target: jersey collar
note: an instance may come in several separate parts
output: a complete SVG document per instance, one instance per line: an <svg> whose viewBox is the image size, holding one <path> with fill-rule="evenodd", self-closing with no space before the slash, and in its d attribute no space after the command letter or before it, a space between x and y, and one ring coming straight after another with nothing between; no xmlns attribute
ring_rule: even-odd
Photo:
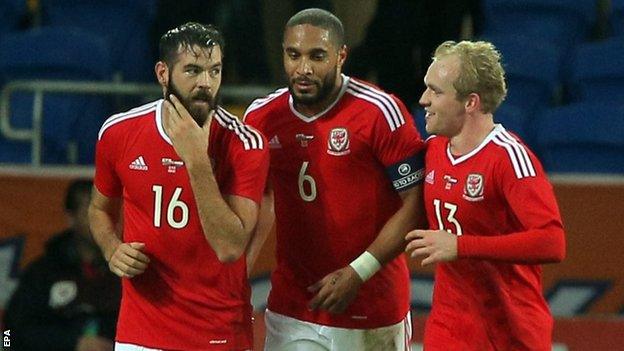
<svg viewBox="0 0 624 351"><path fill-rule="evenodd" d="M457 158L452 155L450 148L450 138L447 144L446 153L447 151L447 156L452 165L456 165L460 163L465 161L475 155L489 143L493 139L496 134L505 130L501 124L495 124L495 126L492 130L481 143L480 145L470 152Z"/></svg>
<svg viewBox="0 0 624 351"><path fill-rule="evenodd" d="M342 85L338 95L334 101L324 110L312 116L306 116L295 109L293 100L292 95L289 95L288 103L291 111L299 118L303 121L307 123L312 122L321 117L334 107L342 97L346 91L349 84L350 77L349 77L341 73L342 81Z"/></svg>
<svg viewBox="0 0 624 351"><path fill-rule="evenodd" d="M166 133L163 126L162 120L163 116L162 112L162 108L164 101L163 99L159 99L157 104L155 116L155 120L156 124L159 134L165 142L166 142L170 145L173 145L171 140L167 134Z"/></svg>

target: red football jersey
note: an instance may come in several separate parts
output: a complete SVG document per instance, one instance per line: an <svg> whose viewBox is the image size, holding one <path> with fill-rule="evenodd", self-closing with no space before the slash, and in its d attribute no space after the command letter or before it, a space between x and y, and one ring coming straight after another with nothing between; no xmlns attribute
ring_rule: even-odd
<svg viewBox="0 0 624 351"><path fill-rule="evenodd" d="M265 98L254 101L246 111L246 122L256 127L267 137L271 155L270 180L274 189L277 239L277 266L272 276L272 289L269 296L268 307L271 311L299 319L330 326L352 328L373 328L397 323L404 319L409 307L409 274L403 255L390 262L362 286L356 299L343 314L334 315L321 311L309 311L307 305L314 295L306 289L328 274L347 265L361 254L375 239L386 222L402 204L398 191L414 185L421 180L424 169L422 162L424 143L414 125L412 118L399 100L365 83L343 76L343 85L338 99L323 112L311 117L304 116L294 109L292 98L287 89L281 89Z"/></svg>
<svg viewBox="0 0 624 351"><path fill-rule="evenodd" d="M547 304L542 294L541 267L535 263L548 258L551 252L561 252L564 244L562 223L552 188L538 160L524 144L500 125L496 126L481 145L468 154L458 157L451 154L447 137L432 137L427 141L425 191L425 204L430 228L447 230L458 235L458 261L438 264L436 268L432 310L426 325L424 342L426 350L551 350L553 320ZM479 239L515 235L519 243L531 236L543 236L542 248L528 249L519 244L514 247L497 250L479 248Z"/></svg>
<svg viewBox="0 0 624 351"><path fill-rule="evenodd" d="M144 273L131 279L122 279L123 292L116 339L120 342L136 344L152 348L183 350L230 350L249 349L252 345L250 290L246 275L246 265L244 256L232 264L221 264L204 236L188 174L184 164L177 154L163 128L161 110L164 101L160 100L108 118L102 126L97 143L95 185L100 192L109 197L123 197L123 242L145 242L145 252L151 261ZM268 152L265 141L259 132L243 123L220 107L212 120L208 153L212 160L221 193L246 197L260 203L268 170Z"/></svg>

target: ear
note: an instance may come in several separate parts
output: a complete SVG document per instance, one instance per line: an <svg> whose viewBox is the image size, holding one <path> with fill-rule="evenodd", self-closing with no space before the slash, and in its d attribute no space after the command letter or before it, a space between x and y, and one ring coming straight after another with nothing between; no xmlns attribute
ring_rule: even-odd
<svg viewBox="0 0 624 351"><path fill-rule="evenodd" d="M158 81L161 86L165 87L168 85L169 73L169 69L167 65L167 64L162 61L158 61L155 66L155 71L156 77Z"/></svg>
<svg viewBox="0 0 624 351"><path fill-rule="evenodd" d="M480 96L476 93L472 93L470 94L469 94L465 101L464 105L466 112L470 113L477 112L481 110L481 101Z"/></svg>
<svg viewBox="0 0 624 351"><path fill-rule="evenodd" d="M343 69L342 68L347 58L348 54L347 46L345 45L343 45L338 51L338 58L337 67L338 65L339 69Z"/></svg>

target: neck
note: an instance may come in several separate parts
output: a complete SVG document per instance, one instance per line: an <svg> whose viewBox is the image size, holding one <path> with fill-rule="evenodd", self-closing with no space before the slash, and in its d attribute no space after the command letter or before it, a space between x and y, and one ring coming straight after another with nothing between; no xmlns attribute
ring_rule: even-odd
<svg viewBox="0 0 624 351"><path fill-rule="evenodd" d="M313 104L295 104L294 106L297 111L308 117L313 116L323 111L331 105L337 98L339 94L342 87L343 82L341 73L337 76L336 83L333 89L329 95L323 100Z"/></svg>
<svg viewBox="0 0 624 351"><path fill-rule="evenodd" d="M493 116L491 113L487 114L478 113L480 114L471 115L467 116L463 127L460 133L450 138L450 144L451 152L455 155L464 155L474 150L481 144L494 128Z"/></svg>

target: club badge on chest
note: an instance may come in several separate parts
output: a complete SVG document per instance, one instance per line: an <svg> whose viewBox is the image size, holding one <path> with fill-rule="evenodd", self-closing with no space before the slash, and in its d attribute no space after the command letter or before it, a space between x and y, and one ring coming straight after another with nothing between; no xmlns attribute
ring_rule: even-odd
<svg viewBox="0 0 624 351"><path fill-rule="evenodd" d="M477 173L470 173L467 177L464 189L463 198L469 201L480 201L484 199L484 179L482 175Z"/></svg>
<svg viewBox="0 0 624 351"><path fill-rule="evenodd" d="M333 128L330 132L328 138L328 148L327 153L331 155L338 156L346 155L350 153L350 146L349 133L346 128L340 127L342 128Z"/></svg>

